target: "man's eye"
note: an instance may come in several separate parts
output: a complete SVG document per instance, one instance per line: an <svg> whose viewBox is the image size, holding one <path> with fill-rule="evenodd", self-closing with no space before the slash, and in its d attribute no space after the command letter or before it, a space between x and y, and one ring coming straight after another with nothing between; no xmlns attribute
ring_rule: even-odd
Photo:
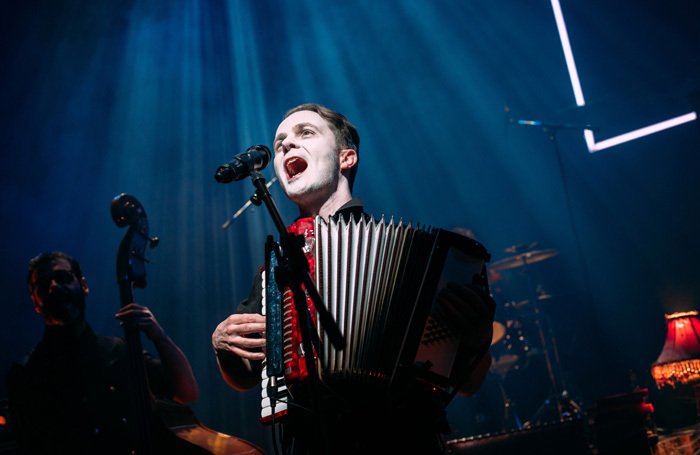
<svg viewBox="0 0 700 455"><path fill-rule="evenodd" d="M303 131L302 130L301 136L304 137L308 136L313 135L313 131L308 129Z"/></svg>

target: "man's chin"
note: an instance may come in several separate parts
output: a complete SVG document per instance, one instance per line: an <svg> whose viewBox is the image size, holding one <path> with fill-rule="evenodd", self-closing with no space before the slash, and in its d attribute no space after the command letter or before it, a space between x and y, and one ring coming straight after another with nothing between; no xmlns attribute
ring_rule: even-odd
<svg viewBox="0 0 700 455"><path fill-rule="evenodd" d="M314 182L312 183L294 180L281 186L287 198L301 209L305 208L307 209L321 202L329 197L328 185L324 185L324 182Z"/></svg>
<svg viewBox="0 0 700 455"><path fill-rule="evenodd" d="M66 304L63 308L48 315L45 320L48 325L71 325L84 318L84 309L72 304Z"/></svg>
<svg viewBox="0 0 700 455"><path fill-rule="evenodd" d="M299 200L303 200L304 196L309 192L308 188L304 186L301 182L295 180L288 182L282 186L283 191L287 197L294 203L298 203Z"/></svg>

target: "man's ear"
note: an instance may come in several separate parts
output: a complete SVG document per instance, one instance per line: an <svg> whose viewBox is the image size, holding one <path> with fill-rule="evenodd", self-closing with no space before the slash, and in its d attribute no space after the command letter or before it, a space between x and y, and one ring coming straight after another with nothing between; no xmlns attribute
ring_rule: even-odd
<svg viewBox="0 0 700 455"><path fill-rule="evenodd" d="M81 277L80 283L82 291L84 296L88 296L89 294L89 289L87 286L86 282L85 277Z"/></svg>
<svg viewBox="0 0 700 455"><path fill-rule="evenodd" d="M353 149L341 149L339 157L340 167L341 171L350 169L356 165L358 160L357 152Z"/></svg>

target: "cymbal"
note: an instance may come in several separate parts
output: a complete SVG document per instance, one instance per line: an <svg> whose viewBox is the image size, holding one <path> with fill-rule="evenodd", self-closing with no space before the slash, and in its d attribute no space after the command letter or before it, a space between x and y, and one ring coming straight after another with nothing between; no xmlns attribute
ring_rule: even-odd
<svg viewBox="0 0 700 455"><path fill-rule="evenodd" d="M506 329L504 325L496 321L493 321L493 333L492 338L491 345L493 345L499 342L505 335Z"/></svg>
<svg viewBox="0 0 700 455"><path fill-rule="evenodd" d="M558 251L551 249L540 250L532 251L520 254L497 261L490 265L489 269L497 271L523 266L545 260L558 254Z"/></svg>

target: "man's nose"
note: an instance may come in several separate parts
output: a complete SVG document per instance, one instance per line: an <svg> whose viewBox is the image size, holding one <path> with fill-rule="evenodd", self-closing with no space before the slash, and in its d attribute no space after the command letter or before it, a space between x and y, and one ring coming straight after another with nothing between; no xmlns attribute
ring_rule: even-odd
<svg viewBox="0 0 700 455"><path fill-rule="evenodd" d="M51 280L48 287L49 292L52 292L55 288L59 288L61 286L55 279L51 279Z"/></svg>
<svg viewBox="0 0 700 455"><path fill-rule="evenodd" d="M298 145L294 137L289 136L282 141L283 152L285 153L294 148L298 148Z"/></svg>

